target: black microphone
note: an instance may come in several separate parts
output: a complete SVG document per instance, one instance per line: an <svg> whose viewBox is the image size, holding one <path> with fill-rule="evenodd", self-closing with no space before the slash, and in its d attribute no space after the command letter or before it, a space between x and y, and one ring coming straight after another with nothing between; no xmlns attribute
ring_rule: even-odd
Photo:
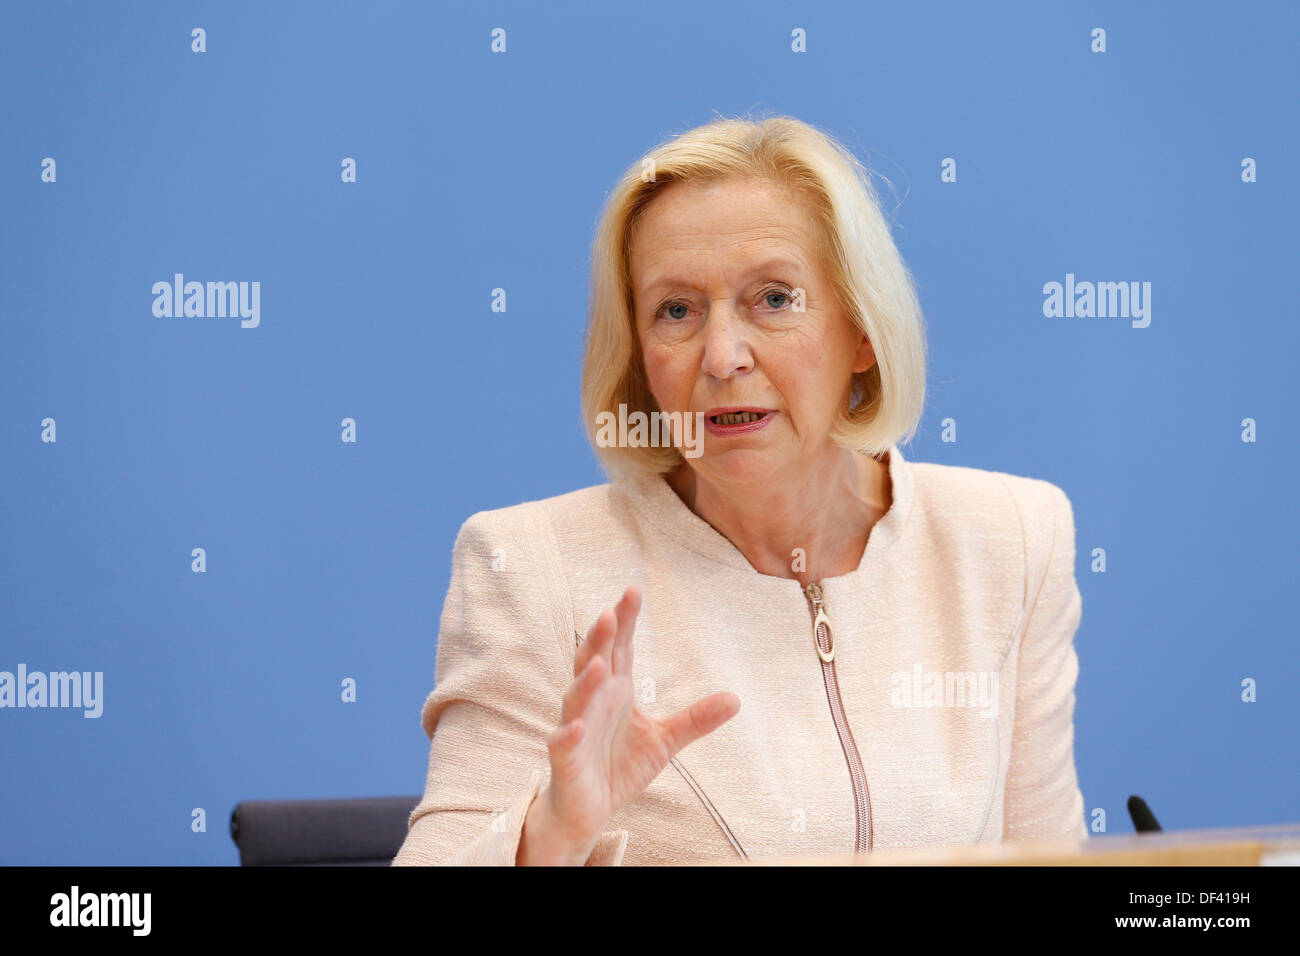
<svg viewBox="0 0 1300 956"><path fill-rule="evenodd" d="M1137 833L1154 832L1162 832L1161 827L1148 806L1142 798L1136 795L1131 795L1127 802L1127 808Z"/></svg>

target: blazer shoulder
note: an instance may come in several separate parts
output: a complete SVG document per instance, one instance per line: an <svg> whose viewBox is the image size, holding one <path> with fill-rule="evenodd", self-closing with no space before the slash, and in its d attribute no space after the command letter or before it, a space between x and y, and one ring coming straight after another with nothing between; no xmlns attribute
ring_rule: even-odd
<svg viewBox="0 0 1300 956"><path fill-rule="evenodd" d="M986 540L1020 541L1030 566L1039 568L1053 549L1058 534L1073 533L1073 512L1068 496L1059 485L1044 479L1001 471L934 463L915 463L914 468L916 492L940 533L950 533L945 529L954 523Z"/></svg>
<svg viewBox="0 0 1300 956"><path fill-rule="evenodd" d="M617 509L615 487L608 483L587 487L545 498L525 501L493 509L481 510L469 516L462 525L458 537L534 537L541 529L553 536L574 526L600 524L602 517L615 515Z"/></svg>
<svg viewBox="0 0 1300 956"><path fill-rule="evenodd" d="M1010 497L1018 506L1032 510L1058 506L1065 493L1061 487L1044 479L1000 471L964 466L926 462L913 462L913 468L917 490L927 501L970 507L993 505Z"/></svg>

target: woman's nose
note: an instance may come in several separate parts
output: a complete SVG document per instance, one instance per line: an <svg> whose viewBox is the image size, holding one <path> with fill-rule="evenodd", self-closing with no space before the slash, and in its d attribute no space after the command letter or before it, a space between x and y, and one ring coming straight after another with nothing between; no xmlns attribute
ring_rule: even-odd
<svg viewBox="0 0 1300 956"><path fill-rule="evenodd" d="M711 305L706 321L702 369L712 377L725 379L738 372L749 371L753 363L748 341L749 329L735 305L725 301L717 301Z"/></svg>

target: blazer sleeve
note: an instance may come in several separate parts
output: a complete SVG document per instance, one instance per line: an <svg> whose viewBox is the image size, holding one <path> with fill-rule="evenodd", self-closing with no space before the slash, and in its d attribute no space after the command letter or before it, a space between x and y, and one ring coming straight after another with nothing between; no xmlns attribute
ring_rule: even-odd
<svg viewBox="0 0 1300 956"><path fill-rule="evenodd" d="M425 794L410 814L406 838L392 865L514 865L527 812L550 776L546 737L558 726L562 696L571 682L575 643L563 573L549 524L517 507L475 514L460 528L453 551L451 582L441 615L433 689L422 708L422 725L431 742ZM585 865L621 865L628 837L626 829L603 832Z"/></svg>
<svg viewBox="0 0 1300 956"><path fill-rule="evenodd" d="M1050 516L1044 526L1052 529L1048 561L1029 614L1018 657L1014 729L1004 802L1003 840L1088 838L1074 757L1074 728L1075 686L1079 667L1073 640L1081 619L1081 597L1075 577L1075 529L1071 502L1060 487L1046 482Z"/></svg>

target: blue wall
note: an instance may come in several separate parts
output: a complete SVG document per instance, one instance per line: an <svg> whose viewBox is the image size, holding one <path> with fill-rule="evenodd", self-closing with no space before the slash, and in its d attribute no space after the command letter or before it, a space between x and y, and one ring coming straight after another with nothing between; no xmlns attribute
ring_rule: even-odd
<svg viewBox="0 0 1300 956"><path fill-rule="evenodd" d="M236 863L227 817L238 800L420 793L428 755L418 711L432 684L437 626L455 531L468 514L603 481L580 428L578 377L591 236L602 200L621 170L660 138L723 114L759 109L792 114L833 132L879 173L898 245L918 281L932 348L926 418L906 457L1043 477L1064 487L1075 506L1082 598L1076 756L1086 807L1107 810L1110 832L1130 832L1123 800L1141 792L1167 829L1300 821L1297 727L1295 428L1297 154L1295 5L1011 4L800 5L671 3L587 12L576 5L492 4L477 12L412 3L80 3L9 6L0 29L0 315L0 669L103 672L102 716L71 709L0 709L0 863ZM192 281L259 281L260 325L245 329L238 318L156 318L152 286L180 272ZM1043 285L1077 280L1151 282L1151 319L1045 317ZM507 53L489 51L491 28L507 29ZM807 53L790 51L792 28L807 30ZM206 53L191 52L192 28L206 29ZM341 182L343 158L357 160L357 182ZM1257 702L1242 702L1242 679L1257 680ZM1091 52L1093 28L1105 28L1107 52ZM356 420L356 443L340 440L342 419ZM1258 182L1242 182L1244 158L1256 160ZM507 312L491 311L496 287L507 289ZM356 680L356 702L341 701L342 679ZM947 157L957 161L957 182L940 181ZM193 548L205 549L206 572L191 571ZM56 182L41 181L44 158L56 160ZM1106 550L1106 573L1090 569L1095 548ZM192 830L193 809L206 810L206 833Z"/></svg>

